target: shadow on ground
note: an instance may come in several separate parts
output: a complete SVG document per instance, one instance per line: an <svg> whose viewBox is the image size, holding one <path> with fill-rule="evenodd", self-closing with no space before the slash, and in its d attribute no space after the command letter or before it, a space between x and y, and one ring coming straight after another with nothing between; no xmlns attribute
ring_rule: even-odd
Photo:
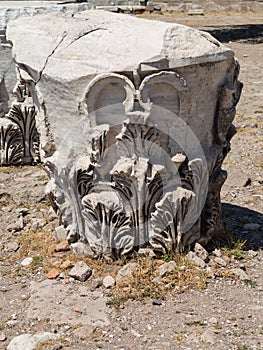
<svg viewBox="0 0 263 350"><path fill-rule="evenodd" d="M222 211L223 221L227 229L232 237L241 241L246 241L245 249L251 249L256 250L263 249L263 214L256 211L251 210L247 208L234 205L226 203L222 204Z"/></svg>
<svg viewBox="0 0 263 350"><path fill-rule="evenodd" d="M208 26L204 29L208 32L218 40L221 42L238 41L242 41L252 43L263 43L263 24L249 24L245 25L223 26L217 26L217 28L209 29L210 27Z"/></svg>

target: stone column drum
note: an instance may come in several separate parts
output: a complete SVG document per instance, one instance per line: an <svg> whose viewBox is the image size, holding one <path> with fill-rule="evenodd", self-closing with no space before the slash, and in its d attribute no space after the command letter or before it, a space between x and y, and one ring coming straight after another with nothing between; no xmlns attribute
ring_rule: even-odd
<svg viewBox="0 0 263 350"><path fill-rule="evenodd" d="M205 244L223 230L220 218L220 189L226 178L226 172L221 169L223 160L230 149L230 140L236 131L232 123L242 87L238 80L239 66L232 51L220 43L210 35L182 25L140 19L130 16L92 10L70 16L47 15L17 20L8 25L7 38L13 42L13 56L17 65L19 84L29 84L31 97L37 111L36 126L40 136L41 156L51 179L46 189L66 231L73 251L94 257L118 258L123 255L130 255L143 249L159 254L182 250L186 246L195 242Z"/></svg>

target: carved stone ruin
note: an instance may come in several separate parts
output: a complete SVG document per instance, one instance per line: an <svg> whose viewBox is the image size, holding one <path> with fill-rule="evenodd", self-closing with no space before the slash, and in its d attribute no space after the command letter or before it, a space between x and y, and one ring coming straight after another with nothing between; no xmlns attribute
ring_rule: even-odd
<svg viewBox="0 0 263 350"><path fill-rule="evenodd" d="M14 61L12 61L11 50L12 45L6 38L6 29L8 22L17 18L22 18L31 17L37 15L47 13L61 14L67 12L70 16L78 12L92 8L90 3L76 4L78 3L57 4L50 2L36 3L38 2L11 1L13 2L0 2L0 166L17 165L31 165L40 161L39 144L39 138L37 130L35 126L35 119L36 107L34 106L31 94L33 83L21 80L20 78L16 85L16 74Z"/></svg>
<svg viewBox="0 0 263 350"><path fill-rule="evenodd" d="M29 104L20 106L20 110L37 109L36 123L40 138L42 156L50 177L47 189L53 206L66 230L73 251L95 257L104 257L115 259L142 250L162 254L180 250L195 242L206 243L223 229L220 217L220 190L227 176L221 165L230 148L230 140L236 131L232 123L242 87L238 80L239 66L232 51L206 33L180 25L141 19L99 11L89 11L71 16L59 16L50 15L18 20L9 24L7 34L13 45L13 55L17 65L20 86L25 86L22 104L30 98ZM15 104L9 113L10 119L14 114Z"/></svg>
<svg viewBox="0 0 263 350"><path fill-rule="evenodd" d="M14 92L16 100L4 118L0 118L0 165L30 165L39 161L39 135L36 128L36 122L35 118L36 114L36 109L31 96L31 87L33 83L29 82L19 82L16 86Z"/></svg>

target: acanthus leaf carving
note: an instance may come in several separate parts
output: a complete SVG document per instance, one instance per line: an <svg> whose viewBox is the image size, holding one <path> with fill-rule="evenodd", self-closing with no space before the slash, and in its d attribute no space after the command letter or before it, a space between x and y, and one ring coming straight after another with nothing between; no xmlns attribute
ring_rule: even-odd
<svg viewBox="0 0 263 350"><path fill-rule="evenodd" d="M22 162L26 164L28 163L31 164L37 158L36 149L36 143L38 146L38 135L36 130L35 119L36 112L34 106L21 103L23 104L13 104L8 114L8 119L10 119L13 123L17 124L20 129L22 136L23 157Z"/></svg>
<svg viewBox="0 0 263 350"><path fill-rule="evenodd" d="M0 130L0 165L17 165L21 164L22 156L23 158L22 136L19 128L13 123L8 122L6 123L1 123Z"/></svg>
<svg viewBox="0 0 263 350"><path fill-rule="evenodd" d="M111 191L109 186L109 190L103 190L99 192L93 192L87 195L82 199L83 207L83 214L89 235L87 239L91 248L97 256L103 256L115 259L122 255L126 255L133 250L134 244L134 235L133 235L130 223L130 219L124 212L116 192Z"/></svg>
<svg viewBox="0 0 263 350"><path fill-rule="evenodd" d="M187 209L192 199L193 193L190 191L179 187L172 192L169 192L165 194L161 201L156 204L156 209L152 216L150 221L152 230L150 237L150 244L154 251L158 253L165 254L172 251L179 251L182 246L183 224Z"/></svg>
<svg viewBox="0 0 263 350"><path fill-rule="evenodd" d="M21 81L16 86L14 90L14 94L16 97L16 101L12 105L9 111L3 120L5 120L5 124L9 123L11 127L6 127L5 133L3 126L1 133L2 144L1 146L2 152L9 156L1 160L0 164L15 165L33 164L40 160L39 143L39 136L37 131L35 118L36 114L36 108L31 97L34 87L32 82L27 82ZM8 134L8 142L4 142L4 139L7 140L7 136Z"/></svg>
<svg viewBox="0 0 263 350"><path fill-rule="evenodd" d="M127 90L126 99L123 104L128 103L129 107L125 108L125 119L118 125L106 124L106 113L99 116L101 122L94 126L94 134L89 152L81 166L75 163L68 183L62 184L69 197L66 211L70 212L70 201L78 208L71 220L76 228L76 241L85 242L90 246L93 256L106 256L115 259L122 255L128 255L142 247L149 247L155 251L163 254L173 251L179 251L185 246L208 237L218 221L211 213L220 201L211 186L207 196L207 178L206 159L196 156L189 159L184 152L184 140L188 141L183 125L179 123L178 134L181 133L178 144L169 133L169 127L174 131L177 125L176 118L169 123L161 120L163 126L158 126L158 116L155 110L152 118L151 111L150 91L157 92L151 89L157 83L166 84L165 79L177 90L178 103L176 109L179 117L181 107L184 116L188 116L189 94L184 80L174 73L168 74L161 72L145 79L136 88L132 88L132 82L126 77L114 74L111 81L111 76L96 77L94 84L90 83L86 97L94 123L96 118L96 95L112 81ZM221 166L221 157L215 165L214 171L210 171L210 180L216 181L216 188L219 180L216 168ZM226 104L233 99L231 87L227 86L229 93L224 94L227 99ZM220 100L222 113L232 111L232 107L224 106ZM200 217L205 198L207 202L201 218ZM146 111L132 110L138 105ZM72 192L73 187L77 188L77 193ZM77 215L81 222L76 224ZM210 212L206 211L210 202Z"/></svg>
<svg viewBox="0 0 263 350"><path fill-rule="evenodd" d="M90 155L90 164L86 170L79 170L77 176L77 185L79 194L82 199L82 215L84 219L85 231L85 239L93 251L95 256L106 256L114 259L123 254L129 254L144 246L149 246L160 251L178 250L183 245L186 228L184 222L188 208L192 205L190 214L195 214L196 196L193 191L199 191L202 184L203 174L202 169L198 172L199 167L202 167L202 160L197 160L189 162L184 155L170 156L170 164L168 168L175 166L178 172L176 176L168 171L165 164L153 164L150 160L153 154L157 154L155 146L159 149L168 143L166 139L164 144L158 129L153 126L133 123L128 120L123 123L122 132L117 136L116 149L117 160L110 172L112 182L107 182L100 174L100 164L107 161L107 150L97 153L99 156ZM98 135L96 140L91 141L93 145L105 145L109 130ZM162 247L157 248L158 239ZM158 220L163 223L158 226ZM165 221L167 226L162 227Z"/></svg>

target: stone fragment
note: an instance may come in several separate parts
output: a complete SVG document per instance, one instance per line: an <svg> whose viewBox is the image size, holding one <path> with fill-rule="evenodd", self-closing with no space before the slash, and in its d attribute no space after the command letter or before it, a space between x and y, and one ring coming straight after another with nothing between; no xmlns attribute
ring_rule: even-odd
<svg viewBox="0 0 263 350"><path fill-rule="evenodd" d="M5 249L10 252L13 252L11 251L16 252L19 248L19 246L17 242L9 242L11 243L7 243Z"/></svg>
<svg viewBox="0 0 263 350"><path fill-rule="evenodd" d="M152 258L155 258L156 256L152 249L148 248L140 248L138 252L139 257L140 256Z"/></svg>
<svg viewBox="0 0 263 350"><path fill-rule="evenodd" d="M222 254L222 258L227 264L231 261L231 257L227 256L229 255L224 254L223 256Z"/></svg>
<svg viewBox="0 0 263 350"><path fill-rule="evenodd" d="M91 290L94 290L102 286L103 285L103 281L101 279L95 278L97 279L93 279L91 282L90 287Z"/></svg>
<svg viewBox="0 0 263 350"><path fill-rule="evenodd" d="M243 270L239 268L233 268L235 269L231 269L230 272L240 279L243 280L249 280L249 278L246 272Z"/></svg>
<svg viewBox="0 0 263 350"><path fill-rule="evenodd" d="M162 281L162 277L160 276L155 277L153 280L152 278L152 283L157 284L161 283Z"/></svg>
<svg viewBox="0 0 263 350"><path fill-rule="evenodd" d="M24 207L20 207L22 208L17 208L16 211L16 213L18 217L22 216L26 216L29 212L29 209Z"/></svg>
<svg viewBox="0 0 263 350"><path fill-rule="evenodd" d="M215 257L214 260L216 263L217 264L223 267L227 266L227 265L226 261L222 258L220 257Z"/></svg>
<svg viewBox="0 0 263 350"><path fill-rule="evenodd" d="M132 262L123 266L118 272L116 278L116 282L120 282L132 276L132 273L138 268L138 264L134 262Z"/></svg>
<svg viewBox="0 0 263 350"><path fill-rule="evenodd" d="M206 266L205 271L208 278L210 278L214 279L215 277L215 273L211 266Z"/></svg>
<svg viewBox="0 0 263 350"><path fill-rule="evenodd" d="M92 254L93 254L91 249L88 245L81 242L76 242L78 243L73 243L71 244L71 248L72 252L76 255L83 256L92 256Z"/></svg>
<svg viewBox="0 0 263 350"><path fill-rule="evenodd" d="M182 271L186 271L187 267L185 265L181 265L180 267L179 265L179 270Z"/></svg>
<svg viewBox="0 0 263 350"><path fill-rule="evenodd" d="M84 262L82 261L78 261L71 270L69 274L73 278L82 282L84 282L90 277L92 273L92 269Z"/></svg>
<svg viewBox="0 0 263 350"><path fill-rule="evenodd" d="M17 222L9 224L7 227L7 231L12 232L18 232L22 230L24 226L24 224L22 218L19 218L17 221Z"/></svg>
<svg viewBox="0 0 263 350"><path fill-rule="evenodd" d="M11 328L15 326L18 322L17 320L10 320L6 322L7 326Z"/></svg>
<svg viewBox="0 0 263 350"><path fill-rule="evenodd" d="M222 255L221 251L218 249L214 249L212 253L214 254L212 255L215 255L217 257L221 257Z"/></svg>
<svg viewBox="0 0 263 350"><path fill-rule="evenodd" d="M68 251L70 249L69 246L68 241L64 241L59 243L55 246L55 252L61 252Z"/></svg>
<svg viewBox="0 0 263 350"><path fill-rule="evenodd" d="M46 225L46 221L43 219L36 218L32 218L31 223L31 227L30 227L32 231L36 231L40 228L44 227Z"/></svg>
<svg viewBox="0 0 263 350"><path fill-rule="evenodd" d="M153 299L152 302L153 305L160 306L162 305L162 300L158 299Z"/></svg>
<svg viewBox="0 0 263 350"><path fill-rule="evenodd" d="M217 318L213 317L212 316L209 320L209 322L215 325L216 324L218 324L218 322Z"/></svg>
<svg viewBox="0 0 263 350"><path fill-rule="evenodd" d="M47 332L46 333L38 334L32 335L34 334L23 334L13 338L7 347L7 350L33 350L36 348L37 344L39 344L45 341L57 339L60 335Z"/></svg>
<svg viewBox="0 0 263 350"><path fill-rule="evenodd" d="M52 14L61 15L66 12L70 15L87 10L94 8L89 2L85 2L77 0L73 3L66 2L62 5L55 2L38 2L30 1L25 4L22 4L18 1L12 2L11 6L8 4L2 3L0 10L0 28L5 29L9 21L19 18L23 17L26 22L26 17L32 17L41 14Z"/></svg>
<svg viewBox="0 0 263 350"><path fill-rule="evenodd" d="M25 301L29 299L30 298L30 294L22 294L21 296L21 300Z"/></svg>
<svg viewBox="0 0 263 350"><path fill-rule="evenodd" d="M12 210L12 208L8 206L3 206L5 207L1 207L1 211L5 212L6 213L13 211Z"/></svg>
<svg viewBox="0 0 263 350"><path fill-rule="evenodd" d="M110 288L114 286L116 282L114 278L111 276L106 276L103 280L103 285L106 289Z"/></svg>
<svg viewBox="0 0 263 350"><path fill-rule="evenodd" d="M4 333L0 333L0 341L5 341L6 339L6 335Z"/></svg>
<svg viewBox="0 0 263 350"><path fill-rule="evenodd" d="M53 233L54 238L60 241L66 240L67 236L67 231L64 227L63 225L56 227L54 232Z"/></svg>
<svg viewBox="0 0 263 350"><path fill-rule="evenodd" d="M213 332L209 329L207 329L201 336L201 340L205 343L211 344L212 345L216 343L216 338Z"/></svg>
<svg viewBox="0 0 263 350"><path fill-rule="evenodd" d="M176 262L174 261L170 261L165 263L160 266L159 267L157 271L160 277L164 277L164 276L173 272L177 266Z"/></svg>
<svg viewBox="0 0 263 350"><path fill-rule="evenodd" d="M46 277L49 279L56 279L60 274L60 273L57 269L53 268L46 274Z"/></svg>
<svg viewBox="0 0 263 350"><path fill-rule="evenodd" d="M191 251L186 255L186 259L187 259L194 264L194 265L203 269L206 267L206 263L193 252Z"/></svg>
<svg viewBox="0 0 263 350"><path fill-rule="evenodd" d="M24 267L28 266L32 263L33 259L32 257L26 257L28 258L24 258L21 262L21 264L20 262L21 266L25 266Z"/></svg>
<svg viewBox="0 0 263 350"><path fill-rule="evenodd" d="M221 164L226 153L226 147L234 133L233 121L237 102L241 93L242 85L238 80L239 66L232 51L207 33L177 24L145 20L134 17L98 11L88 11L73 17L51 15L28 18L25 27L23 18L9 23L7 31L7 39L11 40L21 85L27 86L31 93L26 99L32 104L36 100L38 112L36 116L43 156L48 155L46 165L50 179L46 190L52 200L68 233L67 237L74 253L114 260L124 255L128 256L146 246L153 253L165 254L199 240L205 243L222 230L220 200L221 183L216 176L207 176L212 173L221 174ZM174 186L175 177L178 171L182 181L178 186ZM162 178L166 181L165 191L158 191L162 186ZM32 46L35 50L24 50Z"/></svg>
<svg viewBox="0 0 263 350"><path fill-rule="evenodd" d="M243 226L243 227L245 230L252 231L259 231L261 227L261 225L256 223L248 223Z"/></svg>
<svg viewBox="0 0 263 350"><path fill-rule="evenodd" d="M194 247L194 251L199 258L206 262L208 261L209 254L203 246L198 243L196 243Z"/></svg>
<svg viewBox="0 0 263 350"><path fill-rule="evenodd" d="M258 254L258 252L253 250L249 250L247 253L248 256L254 258L252 257L256 257Z"/></svg>

